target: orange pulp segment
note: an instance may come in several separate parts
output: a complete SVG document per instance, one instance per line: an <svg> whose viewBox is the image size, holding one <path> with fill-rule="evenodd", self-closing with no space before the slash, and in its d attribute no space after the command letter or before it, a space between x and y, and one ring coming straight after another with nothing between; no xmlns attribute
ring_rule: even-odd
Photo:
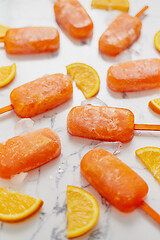
<svg viewBox="0 0 160 240"><path fill-rule="evenodd" d="M157 50L160 51L160 31L158 31L155 35L154 40L154 44Z"/></svg>
<svg viewBox="0 0 160 240"><path fill-rule="evenodd" d="M0 42L3 42L4 40L4 36L5 38L6 32L7 32L9 28L5 26L1 25L0 26Z"/></svg>
<svg viewBox="0 0 160 240"><path fill-rule="evenodd" d="M148 105L155 113L160 114L160 98L156 98L158 99L151 100Z"/></svg>
<svg viewBox="0 0 160 240"><path fill-rule="evenodd" d="M7 85L14 79L16 72L16 65L15 63L10 66L8 66L0 67L0 87L3 87Z"/></svg>
<svg viewBox="0 0 160 240"><path fill-rule="evenodd" d="M92 0L91 6L96 8L105 9L110 9L123 11L128 12L129 8L129 1L127 0Z"/></svg>
<svg viewBox="0 0 160 240"><path fill-rule="evenodd" d="M43 203L43 201L39 199L36 199L27 195L21 193L15 192L9 189L5 188L0 188L0 221L9 222L9 223L13 223L25 220L27 218L28 218L34 214L42 207Z"/></svg>
<svg viewBox="0 0 160 240"><path fill-rule="evenodd" d="M145 165L148 169L158 181L159 183L160 181L160 148L154 147L143 147L145 148L141 148L135 151L136 154Z"/></svg>
<svg viewBox="0 0 160 240"><path fill-rule="evenodd" d="M99 91L100 85L100 79L98 74L93 68L88 65L81 63L75 63L71 64L66 67L67 71L67 72L76 83L77 87L81 90L86 98L88 98L92 97Z"/></svg>
<svg viewBox="0 0 160 240"><path fill-rule="evenodd" d="M84 234L90 230L97 223L99 215L99 206L96 200L92 195L81 188L73 186L67 186L67 218L68 222L67 231L67 236L68 238L72 238L80 236Z"/></svg>

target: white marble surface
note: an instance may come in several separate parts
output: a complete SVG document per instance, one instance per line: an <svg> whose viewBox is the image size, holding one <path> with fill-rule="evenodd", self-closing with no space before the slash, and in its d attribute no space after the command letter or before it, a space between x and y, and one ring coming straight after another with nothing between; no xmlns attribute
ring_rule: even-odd
<svg viewBox="0 0 160 240"><path fill-rule="evenodd" d="M33 129L37 129L43 127L50 127L58 133L61 139L62 145L62 155L57 159L40 168L30 172L22 184L16 185L8 181L0 180L0 186L10 186L15 190L22 191L27 194L44 199L44 204L43 209L36 215L30 219L22 223L12 225L0 223L0 240L61 240L66 239L66 187L68 184L82 187L93 194L99 202L100 208L100 217L96 226L87 234L77 239L86 240L139 240L143 239L148 240L155 240L160 239L160 230L158 225L144 213L139 208L130 214L125 214L121 213L104 201L94 189L81 177L79 169L80 160L87 151L94 148L98 141L79 138L69 136L66 129L66 119L69 111L74 105L79 105L84 97L74 84L74 93L73 100L51 111L33 118L34 124ZM47 54L24 56L7 56L3 48L3 44L0 45L0 66L8 65L14 62L17 64L17 74L15 80L8 86L0 90L0 108L10 103L9 99L9 95L12 89L22 84L48 74L57 73L66 73L66 65L75 62L82 62L90 65L95 68L100 76L101 82L100 90L97 96L110 106L124 107L134 111L136 123L150 123L159 124L160 117L152 112L148 107L149 100L159 97L160 89L151 90L143 92L122 94L109 91L106 86L106 76L108 67L113 63L136 59L159 57L159 53L155 49L153 43L154 34L160 29L159 20L160 22L160 0L130 0L130 14L135 15L146 3L150 6L143 20L142 34L138 41L129 49L116 58L109 58L103 59L98 52L97 43L100 36L107 26L119 13L118 11L107 11L91 9L90 5L91 1L80 0L94 21L94 34L92 40L85 44L76 44L66 37L55 21L53 10L53 0L0 0L0 24L6 25L12 27L35 26L52 26L57 27L60 32L61 42L61 47L57 54ZM135 150L141 147L150 146L155 146L160 147L160 133L144 133L139 136L136 135L130 143L124 145L118 157L122 160L143 177L149 186L149 192L146 200L156 211L160 213L160 186L154 178L135 155ZM13 111L0 116L0 142L20 133L20 129L16 127L19 119Z"/></svg>

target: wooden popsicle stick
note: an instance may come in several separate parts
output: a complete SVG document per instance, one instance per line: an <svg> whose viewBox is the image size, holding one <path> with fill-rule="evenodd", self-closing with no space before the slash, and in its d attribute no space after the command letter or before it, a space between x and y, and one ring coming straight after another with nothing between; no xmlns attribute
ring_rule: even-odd
<svg viewBox="0 0 160 240"><path fill-rule="evenodd" d="M13 110L13 109L12 105L7 105L9 106L6 106L2 108L0 108L0 114L2 114L9 111Z"/></svg>
<svg viewBox="0 0 160 240"><path fill-rule="evenodd" d="M140 208L144 211L153 219L159 224L160 224L160 215L155 211L144 201L143 202L140 206Z"/></svg>
<svg viewBox="0 0 160 240"><path fill-rule="evenodd" d="M134 127L135 130L140 130L155 131L160 131L160 125L156 125L146 124L135 124Z"/></svg>
<svg viewBox="0 0 160 240"><path fill-rule="evenodd" d="M150 6L146 6L138 12L135 16L139 18L149 7Z"/></svg>

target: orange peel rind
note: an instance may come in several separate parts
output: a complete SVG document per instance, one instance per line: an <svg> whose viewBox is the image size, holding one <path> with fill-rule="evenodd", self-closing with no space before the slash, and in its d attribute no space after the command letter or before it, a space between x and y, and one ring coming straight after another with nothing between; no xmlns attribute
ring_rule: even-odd
<svg viewBox="0 0 160 240"><path fill-rule="evenodd" d="M143 147L145 148L141 148L135 151L136 154L145 165L148 169L153 175L160 184L160 148L156 147Z"/></svg>
<svg viewBox="0 0 160 240"><path fill-rule="evenodd" d="M78 237L84 234L94 227L94 226L97 222L99 217L99 206L96 199L89 193L81 188L73 186L67 186L67 218L68 222L67 231L67 235L68 239Z"/></svg>
<svg viewBox="0 0 160 240"><path fill-rule="evenodd" d="M5 188L0 188L0 221L2 221L10 223L14 223L22 221L30 217L34 214L42 207L43 203L43 201L39 199L37 199L21 193L15 192L9 189Z"/></svg>
<svg viewBox="0 0 160 240"><path fill-rule="evenodd" d="M15 63L9 66L0 67L0 88L3 87L4 87L10 83L14 78L16 74L16 65Z"/></svg>
<svg viewBox="0 0 160 240"><path fill-rule="evenodd" d="M98 93L100 86L100 79L98 73L90 66L83 63L74 63L67 66L66 65L67 73L68 74L71 76L72 80L75 80L77 87L82 91L84 95L87 99L92 97Z"/></svg>
<svg viewBox="0 0 160 240"><path fill-rule="evenodd" d="M155 34L154 39L154 44L157 50L160 51L160 31L159 31Z"/></svg>

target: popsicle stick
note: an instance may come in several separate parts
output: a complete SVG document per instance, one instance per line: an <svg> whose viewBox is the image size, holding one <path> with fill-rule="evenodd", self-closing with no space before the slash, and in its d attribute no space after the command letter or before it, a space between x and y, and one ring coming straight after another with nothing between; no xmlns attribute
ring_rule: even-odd
<svg viewBox="0 0 160 240"><path fill-rule="evenodd" d="M149 7L150 6L146 6L138 12L135 16L139 18Z"/></svg>
<svg viewBox="0 0 160 240"><path fill-rule="evenodd" d="M2 108L0 108L0 114L2 114L9 111L13 110L13 109L12 105L7 105L9 106L6 106Z"/></svg>
<svg viewBox="0 0 160 240"><path fill-rule="evenodd" d="M143 202L140 206L140 208L144 211L153 219L159 224L160 224L160 215L150 207L147 203L143 201Z"/></svg>
<svg viewBox="0 0 160 240"><path fill-rule="evenodd" d="M160 125L156 125L144 124L135 124L134 127L135 130L140 130L155 131L160 131Z"/></svg>

